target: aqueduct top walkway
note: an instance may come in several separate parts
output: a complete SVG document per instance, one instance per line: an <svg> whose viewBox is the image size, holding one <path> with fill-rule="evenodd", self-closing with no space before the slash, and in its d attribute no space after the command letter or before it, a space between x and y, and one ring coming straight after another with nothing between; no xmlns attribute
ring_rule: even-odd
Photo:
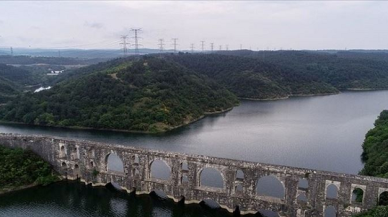
<svg viewBox="0 0 388 217"><path fill-rule="evenodd" d="M164 191L168 196L177 201L183 198L186 203L199 202L205 199L210 199L215 201L222 207L232 211L238 206L241 213L254 213L262 209L271 210L285 216L323 216L327 207L334 208L338 216L349 216L355 213L374 207L383 192L388 192L388 179L330 172L276 165L196 155L192 155L143 149L119 145L41 136L32 136L9 134L0 134L0 144L9 147L17 147L32 150L53 165L54 169L62 175L72 179L79 178L86 183L96 185L104 185L111 182L115 182L128 191L136 191L136 193L149 193L156 190ZM259 178L273 176L277 178L284 187L284 197L278 198L258 194L256 190ZM223 180L223 188L204 186L201 182L201 172L208 167L218 170ZM171 172L165 181L151 176L151 167L155 160L166 162ZM123 161L124 172L108 171L108 157L113 154L117 155ZM356 188L363 191L362 202L352 201L352 193ZM336 195L332 198L328 193L328 189L333 187L337 190ZM304 182L304 187L299 183ZM300 200L303 196L306 199Z"/></svg>

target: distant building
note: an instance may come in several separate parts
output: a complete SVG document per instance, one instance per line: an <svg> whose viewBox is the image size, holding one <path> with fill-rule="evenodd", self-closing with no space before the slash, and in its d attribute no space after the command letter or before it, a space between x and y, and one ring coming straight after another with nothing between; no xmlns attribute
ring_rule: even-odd
<svg viewBox="0 0 388 217"><path fill-rule="evenodd" d="M50 73L46 74L49 75L58 75L64 72L64 70L58 70L60 71L52 70L51 69Z"/></svg>

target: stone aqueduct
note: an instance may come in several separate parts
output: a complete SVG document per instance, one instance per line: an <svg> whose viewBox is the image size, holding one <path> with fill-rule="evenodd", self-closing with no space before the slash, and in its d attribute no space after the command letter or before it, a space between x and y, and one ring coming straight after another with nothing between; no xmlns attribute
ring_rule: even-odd
<svg viewBox="0 0 388 217"><path fill-rule="evenodd" d="M0 144L9 147L16 147L32 150L53 165L54 169L63 176L72 179L80 178L83 182L96 186L114 182L129 192L144 193L149 193L155 190L163 191L176 202L181 201L188 203L197 203L205 199L210 199L215 201L222 207L232 211L238 206L241 213L255 213L262 209L275 211L282 216L324 216L326 207L334 207L338 216L350 216L355 213L371 208L375 206L381 193L388 191L388 180L379 178L320 171L316 170L273 165L243 161L204 156L181 154L162 151L149 150L125 146L40 136L28 136L12 134L0 134ZM271 174L279 179L285 189L283 198L278 198L266 196L260 196L256 191L257 179ZM205 168L215 168L222 174L224 184L222 189L202 186L200 182L200 173ZM162 160L171 168L171 173L169 180L162 180L151 177L150 167L154 160ZM123 162L124 172L115 172L108 170L107 163L108 156L113 153L120 157ZM352 201L352 191L357 188L364 191L362 202ZM336 198L327 198L327 189L329 185L338 187L338 194ZM299 180L307 180L308 185L304 187L298 186ZM301 202L297 199L300 194L306 195L306 200ZM243 177L237 177L237 171L243 171ZM187 164L187 168L182 168L182 164Z"/></svg>

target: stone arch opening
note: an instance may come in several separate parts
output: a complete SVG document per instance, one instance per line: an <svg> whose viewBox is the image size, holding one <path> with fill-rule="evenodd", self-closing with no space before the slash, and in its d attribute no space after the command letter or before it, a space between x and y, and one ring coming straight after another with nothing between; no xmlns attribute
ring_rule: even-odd
<svg viewBox="0 0 388 217"><path fill-rule="evenodd" d="M338 195L338 189L336 185L332 184L331 184L327 186L326 191L326 198L329 199L337 199Z"/></svg>
<svg viewBox="0 0 388 217"><path fill-rule="evenodd" d="M113 153L110 153L106 158L106 164L107 166L106 170L108 171L115 172L120 172L124 173L124 166L123 162L119 156Z"/></svg>
<svg viewBox="0 0 388 217"><path fill-rule="evenodd" d="M202 206L204 206L211 209L219 209L220 207L220 205L215 201L211 199L203 199L199 204Z"/></svg>
<svg viewBox="0 0 388 217"><path fill-rule="evenodd" d="M78 164L75 164L74 167L74 176L76 176L78 178L80 175L80 169Z"/></svg>
<svg viewBox="0 0 388 217"><path fill-rule="evenodd" d="M387 206L388 204L388 191L386 191L382 192L379 196L378 200L378 204L382 206Z"/></svg>
<svg viewBox="0 0 388 217"><path fill-rule="evenodd" d="M298 188L301 189L307 189L308 187L308 180L304 178L299 178L298 184Z"/></svg>
<svg viewBox="0 0 388 217"><path fill-rule="evenodd" d="M90 161L90 167L93 168L94 166L94 162L92 161Z"/></svg>
<svg viewBox="0 0 388 217"><path fill-rule="evenodd" d="M186 162L182 162L181 165L181 169L183 170L188 171L188 163Z"/></svg>
<svg viewBox="0 0 388 217"><path fill-rule="evenodd" d="M236 171L236 179L238 179L243 180L244 178L244 172L243 171L239 169L239 170Z"/></svg>
<svg viewBox="0 0 388 217"><path fill-rule="evenodd" d="M235 192L239 194L243 193L243 186L241 184L237 184L235 187Z"/></svg>
<svg viewBox="0 0 388 217"><path fill-rule="evenodd" d="M151 173L150 175L152 179L153 178L164 180L169 180L171 175L171 170L167 163L162 160L157 159L151 162Z"/></svg>
<svg viewBox="0 0 388 217"><path fill-rule="evenodd" d="M285 195L285 188L283 184L276 176L272 175L268 175L268 176L261 177L257 182L257 186L256 191L258 195L263 196L268 196L284 199Z"/></svg>
<svg viewBox="0 0 388 217"><path fill-rule="evenodd" d="M186 174L184 174L183 176L182 174L181 181L182 184L187 184L189 182L188 178Z"/></svg>
<svg viewBox="0 0 388 217"><path fill-rule="evenodd" d="M221 172L214 168L206 167L208 168L204 168L200 173L200 186L204 186L216 188L223 188L224 186L224 180L222 175Z"/></svg>
<svg viewBox="0 0 388 217"><path fill-rule="evenodd" d="M68 165L64 162L62 162L61 166L63 167L61 168L66 168L67 166Z"/></svg>
<svg viewBox="0 0 388 217"><path fill-rule="evenodd" d="M140 173L138 169L136 168L135 167L132 171L133 177L139 178L140 177Z"/></svg>
<svg viewBox="0 0 388 217"><path fill-rule="evenodd" d="M297 201L300 202L307 202L307 197L305 193L303 192L304 193L300 193L297 198Z"/></svg>
<svg viewBox="0 0 388 217"><path fill-rule="evenodd" d="M168 197L166 193L164 191L160 190L154 190L152 191L151 191L150 195L159 199L166 200L164 199L168 199Z"/></svg>
<svg viewBox="0 0 388 217"><path fill-rule="evenodd" d="M124 190L123 189L117 182L112 181L108 183L105 185L108 189L110 189L120 191Z"/></svg>
<svg viewBox="0 0 388 217"><path fill-rule="evenodd" d="M364 192L361 188L355 188L352 192L352 198L351 202L354 203L361 203L363 202Z"/></svg>
<svg viewBox="0 0 388 217"><path fill-rule="evenodd" d="M60 148L60 154L61 156L65 156L65 149L64 145L61 145Z"/></svg>
<svg viewBox="0 0 388 217"><path fill-rule="evenodd" d="M334 206L329 206L325 208L324 215L326 217L336 217L336 210Z"/></svg>
<svg viewBox="0 0 388 217"><path fill-rule="evenodd" d="M275 211L271 210L267 210L261 209L262 210L258 210L260 211L256 213L256 216L263 217L279 217L280 215Z"/></svg>
<svg viewBox="0 0 388 217"><path fill-rule="evenodd" d="M134 164L139 164L140 162L140 161L139 157L136 153L133 157Z"/></svg>

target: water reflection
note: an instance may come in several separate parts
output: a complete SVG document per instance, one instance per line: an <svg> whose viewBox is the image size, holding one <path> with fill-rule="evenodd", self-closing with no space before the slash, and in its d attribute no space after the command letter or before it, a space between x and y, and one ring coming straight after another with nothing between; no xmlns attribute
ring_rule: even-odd
<svg viewBox="0 0 388 217"><path fill-rule="evenodd" d="M0 216L4 217L8 216L23 217L27 216L38 217L50 217L54 216L59 217L77 216L82 217L120 217L122 216L135 217L230 217L233 215L222 209L211 209L205 208L199 205L179 205L170 200L158 200L146 195L136 196L129 194L116 191L111 191L104 187L92 187L79 183L70 181L56 183L46 187L38 187L15 192L3 195L0 195Z"/></svg>

